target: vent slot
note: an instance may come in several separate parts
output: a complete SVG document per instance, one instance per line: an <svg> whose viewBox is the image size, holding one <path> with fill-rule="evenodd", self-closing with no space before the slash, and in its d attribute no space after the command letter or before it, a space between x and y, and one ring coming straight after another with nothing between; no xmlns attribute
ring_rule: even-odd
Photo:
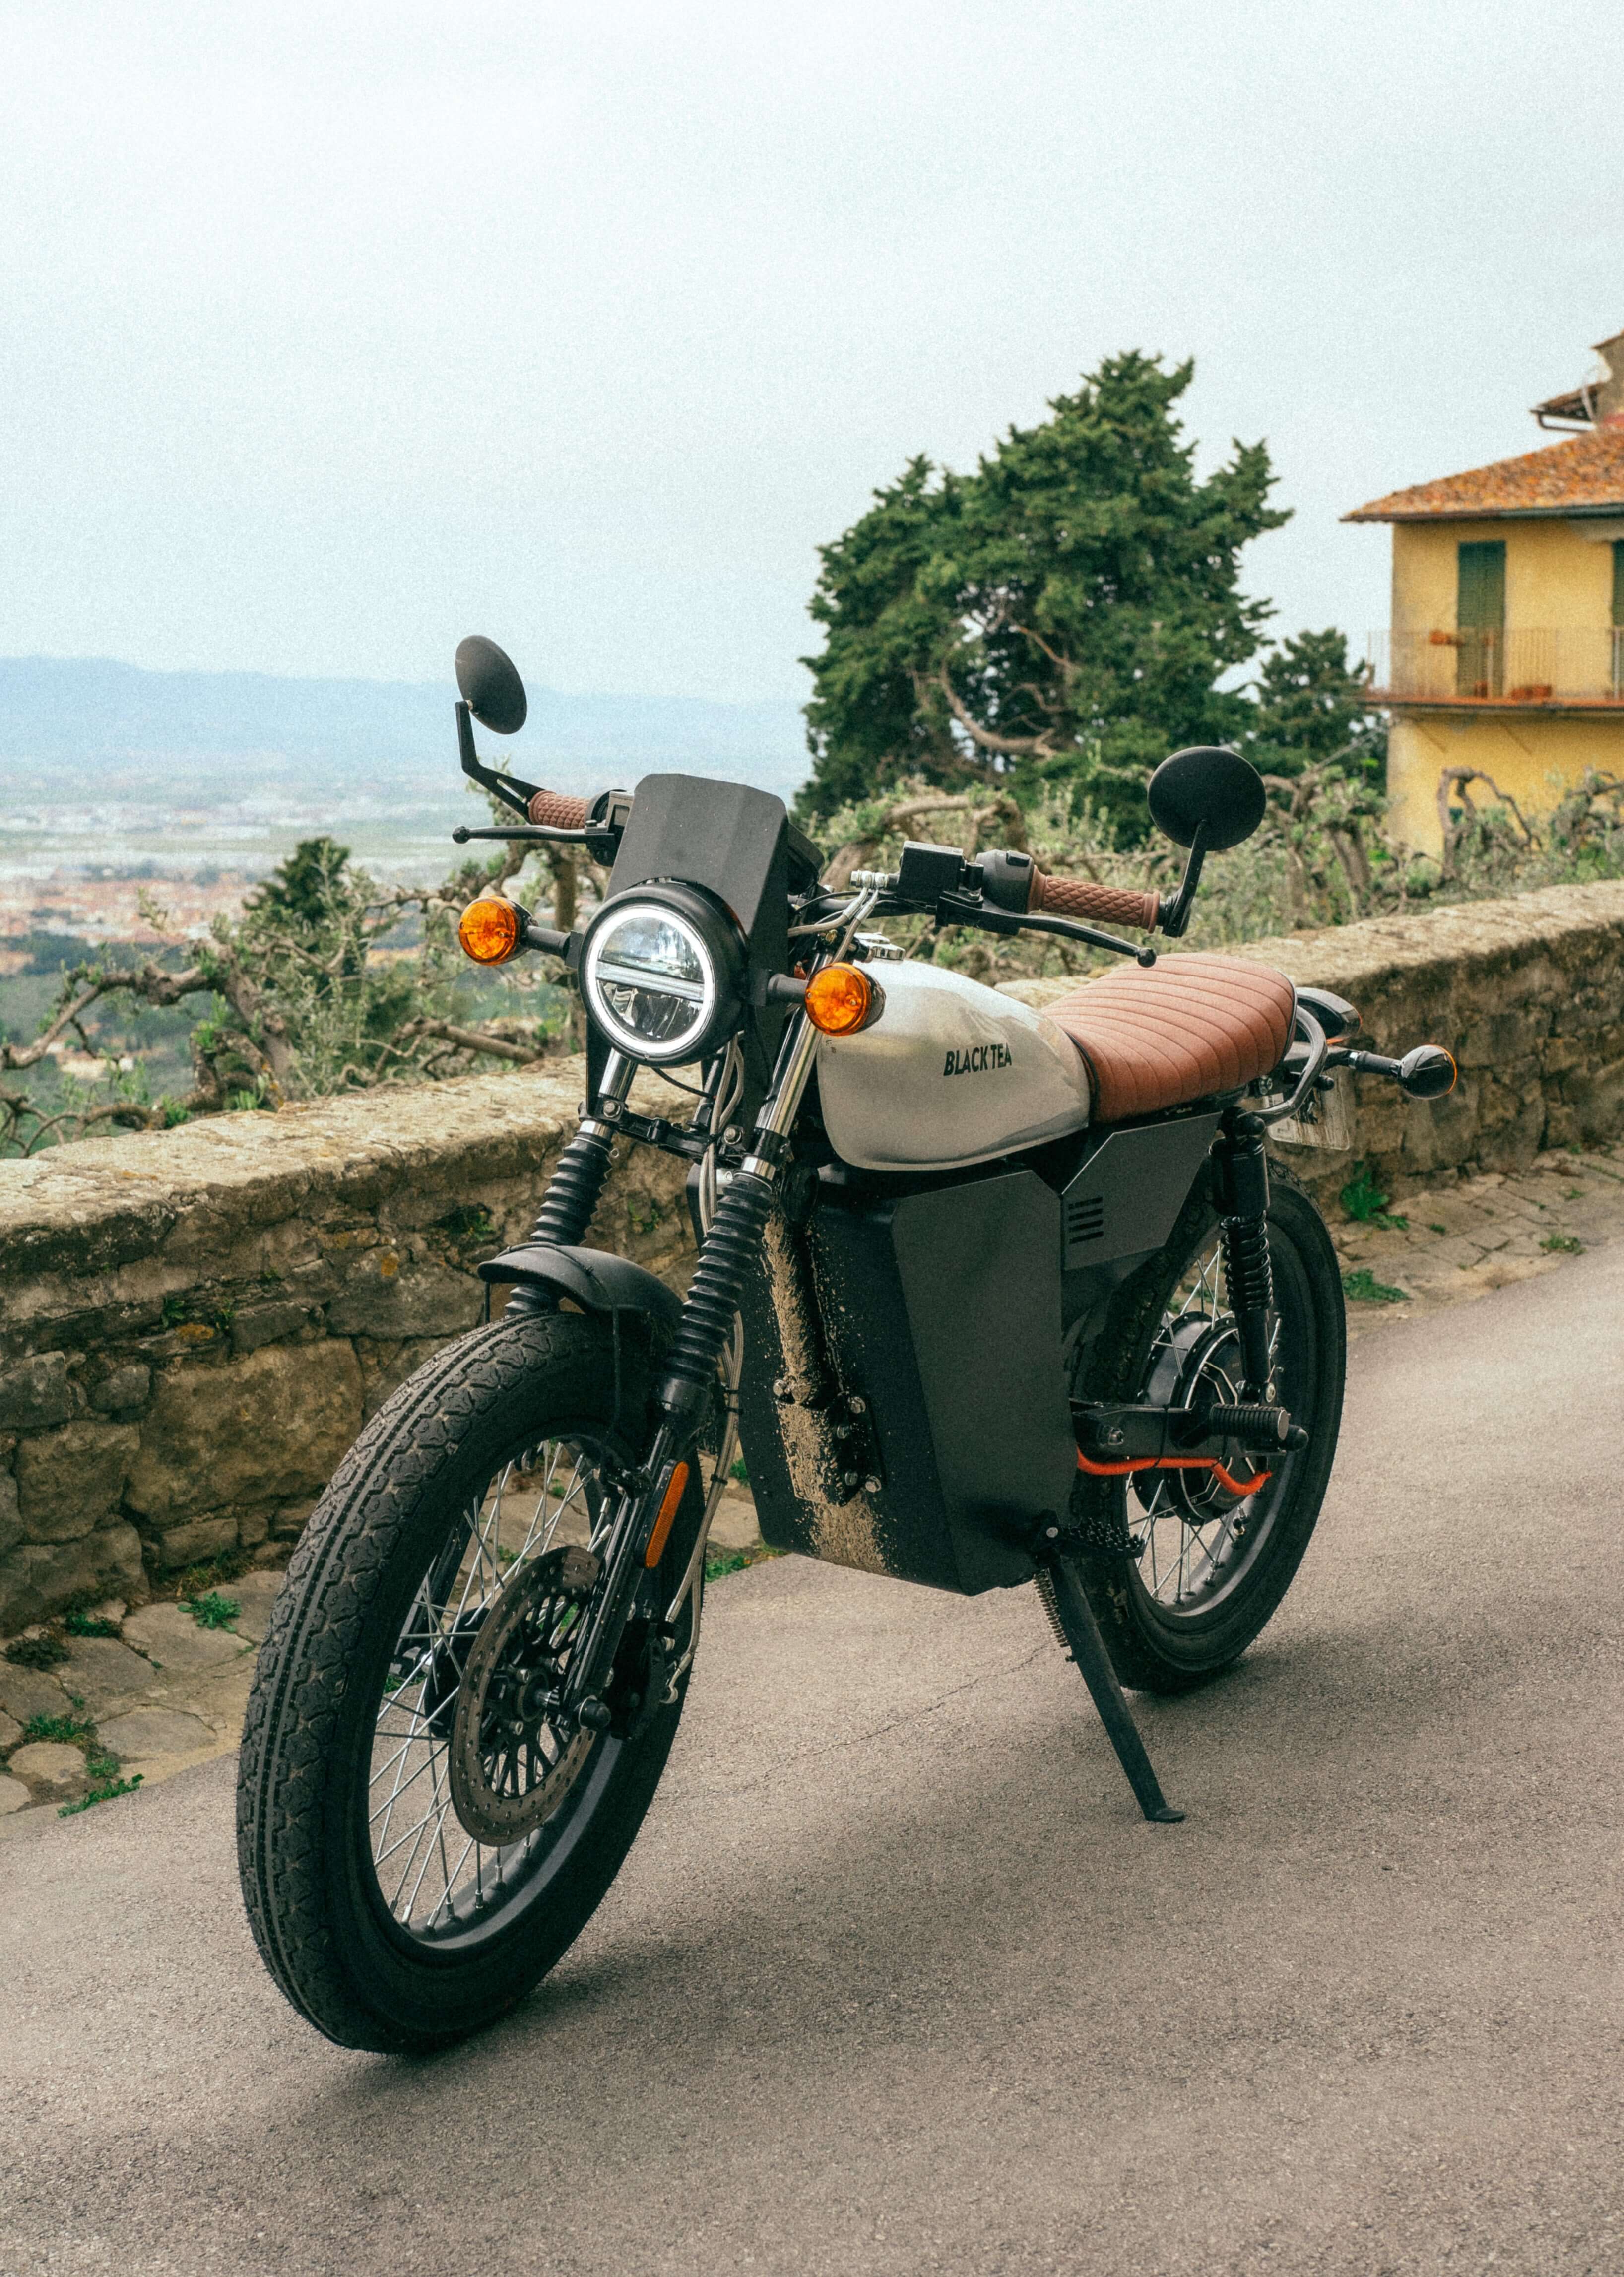
<svg viewBox="0 0 1624 2277"><path fill-rule="evenodd" d="M1066 1204L1064 1227L1065 1245L1068 1253L1102 1238L1105 1231L1105 1200L1102 1194L1075 1197Z"/></svg>

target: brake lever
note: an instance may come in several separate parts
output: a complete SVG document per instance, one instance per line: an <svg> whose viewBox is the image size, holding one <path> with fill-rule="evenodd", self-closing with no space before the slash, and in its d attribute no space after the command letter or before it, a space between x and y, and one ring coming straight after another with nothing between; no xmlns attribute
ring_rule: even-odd
<svg viewBox="0 0 1624 2277"><path fill-rule="evenodd" d="M938 925L958 923L1008 937L1028 930L1076 940L1133 960L1146 969L1157 963L1157 952L1149 947L1135 944L1076 920L1007 911L984 901L947 893L938 899L935 919Z"/></svg>

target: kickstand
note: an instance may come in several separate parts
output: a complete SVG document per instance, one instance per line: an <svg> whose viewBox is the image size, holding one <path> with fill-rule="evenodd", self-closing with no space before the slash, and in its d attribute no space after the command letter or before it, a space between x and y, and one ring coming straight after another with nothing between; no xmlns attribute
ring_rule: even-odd
<svg viewBox="0 0 1624 2277"><path fill-rule="evenodd" d="M1068 1559L1046 1542L1039 1546L1039 1587L1051 1619L1082 1675L1146 1820L1170 1824L1183 1821L1185 1812L1167 1803L1117 1679L1089 1600Z"/></svg>

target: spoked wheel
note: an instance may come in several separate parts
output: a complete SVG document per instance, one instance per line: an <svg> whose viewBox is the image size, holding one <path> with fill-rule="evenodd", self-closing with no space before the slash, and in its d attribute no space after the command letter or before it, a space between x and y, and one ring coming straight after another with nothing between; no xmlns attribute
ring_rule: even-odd
<svg viewBox="0 0 1624 2277"><path fill-rule="evenodd" d="M1131 1480L1079 1477L1074 1500L1086 1536L1100 1547L1078 1565L1124 1685L1164 1693L1186 1689L1232 1664L1276 1611L1308 1546L1329 1479L1340 1420L1346 1334L1338 1260L1318 1209L1287 1175L1272 1167L1269 1230L1275 1292L1269 1334L1275 1397L1310 1434L1301 1451L1259 1458L1230 1442L1216 1469L1137 1473ZM1120 1291L1108 1332L1091 1347L1079 1373L1078 1397L1208 1406L1238 1403L1243 1381L1239 1338L1227 1300L1217 1222L1204 1196L1190 1205L1165 1250Z"/></svg>
<svg viewBox="0 0 1624 2277"><path fill-rule="evenodd" d="M605 1323L565 1315L505 1319L438 1354L378 1413L345 1462L301 1540L263 1649L245 1731L239 1791L240 1855L247 1907L263 1955L289 1999L332 2039L370 2049L425 2049L462 2037L515 2004L575 1939L620 1869L652 1796L679 1720L699 1610L700 1466L616 1658L603 1730L574 1729L557 1712L573 1645L601 1578L597 1542L613 1505L612 1472L637 1452L652 1362L624 1326L619 1367Z"/></svg>

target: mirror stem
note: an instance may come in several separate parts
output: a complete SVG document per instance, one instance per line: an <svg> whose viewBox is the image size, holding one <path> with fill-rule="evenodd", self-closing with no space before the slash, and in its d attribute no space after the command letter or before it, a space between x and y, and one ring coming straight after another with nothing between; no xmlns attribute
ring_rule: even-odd
<svg viewBox="0 0 1624 2277"><path fill-rule="evenodd" d="M537 788L515 777L501 775L484 765L477 758L473 736L470 710L466 701L459 700L454 707L461 765L464 774L497 796L503 803L529 819L529 799Z"/></svg>
<svg viewBox="0 0 1624 2277"><path fill-rule="evenodd" d="M1185 870L1176 895L1170 906L1161 918L1159 929L1168 937L1179 938L1186 933L1204 862L1205 824L1198 824L1189 847Z"/></svg>

